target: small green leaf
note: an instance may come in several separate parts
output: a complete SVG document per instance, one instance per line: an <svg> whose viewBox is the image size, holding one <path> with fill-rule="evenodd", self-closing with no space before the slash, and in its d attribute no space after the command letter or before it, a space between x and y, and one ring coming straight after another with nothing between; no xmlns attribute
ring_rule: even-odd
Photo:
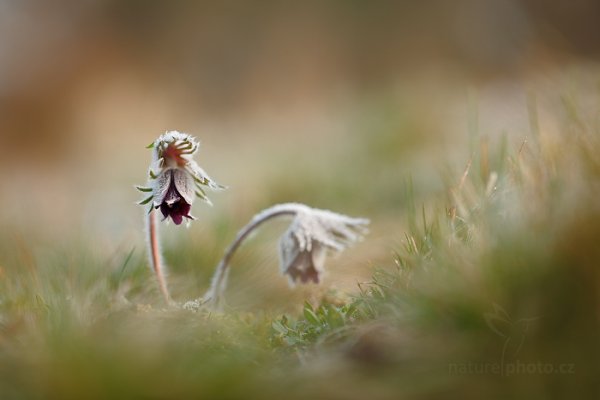
<svg viewBox="0 0 600 400"><path fill-rule="evenodd" d="M336 307L332 306L330 306L327 310L327 321L330 327L335 329L340 327L344 325L345 323L344 316L340 313Z"/></svg>
<svg viewBox="0 0 600 400"><path fill-rule="evenodd" d="M305 307L303 313L306 320L311 324L315 326L318 326L322 324L312 309Z"/></svg>
<svg viewBox="0 0 600 400"><path fill-rule="evenodd" d="M154 148L155 144L153 141L152 143L151 143L145 147L148 149L150 149Z"/></svg>
<svg viewBox="0 0 600 400"><path fill-rule="evenodd" d="M137 190L138 190L142 192L152 192L153 189L151 188L143 187L139 186L135 186Z"/></svg>
<svg viewBox="0 0 600 400"><path fill-rule="evenodd" d="M144 205L148 203L152 200L154 196L152 195L147 198L137 203L140 205Z"/></svg>
<svg viewBox="0 0 600 400"><path fill-rule="evenodd" d="M314 311L314 309L311 304L310 302L306 301L304 303L304 309L310 309L308 310Z"/></svg>
<svg viewBox="0 0 600 400"><path fill-rule="evenodd" d="M207 196L205 192L199 187L197 187L197 189L195 193L198 197L204 200L207 200Z"/></svg>
<svg viewBox="0 0 600 400"><path fill-rule="evenodd" d="M354 315L357 309L355 304L350 304L346 307L345 312L345 316L348 318L352 318Z"/></svg>
<svg viewBox="0 0 600 400"><path fill-rule="evenodd" d="M284 335L287 334L288 330L283 324L282 322L278 321L273 321L272 325L273 329L280 333Z"/></svg>
<svg viewBox="0 0 600 400"><path fill-rule="evenodd" d="M149 170L149 175L151 179L157 179L158 176L151 170Z"/></svg>
<svg viewBox="0 0 600 400"><path fill-rule="evenodd" d="M228 186L222 185L215 182L213 182L216 187L212 188L218 190L225 190L229 188Z"/></svg>
<svg viewBox="0 0 600 400"><path fill-rule="evenodd" d="M208 183L208 179L205 177L201 178L196 175L192 174L196 183L204 185L207 185Z"/></svg>

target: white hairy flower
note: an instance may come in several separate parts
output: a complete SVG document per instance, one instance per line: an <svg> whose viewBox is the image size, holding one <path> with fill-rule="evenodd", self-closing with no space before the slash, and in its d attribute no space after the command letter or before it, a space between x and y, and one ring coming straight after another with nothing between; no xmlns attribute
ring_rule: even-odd
<svg viewBox="0 0 600 400"><path fill-rule="evenodd" d="M287 276L292 285L299 281L303 283L312 282L319 283L324 270L324 263L327 252L340 252L360 239L366 231L366 225L370 222L366 219L350 217L329 211L310 208L305 206L300 208L290 226L280 239L280 264L281 272Z"/></svg>
<svg viewBox="0 0 600 400"><path fill-rule="evenodd" d="M147 187L136 187L140 191L152 194L138 203L142 205L152 202L149 211L159 208L165 220L170 217L176 225L182 224L183 218L194 219L189 213L196 196L211 204L204 191L202 185L214 190L225 188L218 184L193 160L193 156L199 148L199 144L193 136L175 131L170 131L162 135L148 147L153 149L153 159L148 172L149 178Z"/></svg>
<svg viewBox="0 0 600 400"><path fill-rule="evenodd" d="M213 276L210 289L202 299L198 299L197 304L209 304L214 308L221 307L226 285L230 262L235 252L246 238L250 237L251 233L267 221L280 217L293 217L292 223L280 240L280 267L282 274L287 275L291 285L295 284L298 280L302 283L314 282L319 283L324 270L324 263L327 252L340 252L362 238L367 231L368 219L350 217L329 211L312 208L303 204L293 203L286 203L272 206L255 215L246 226L239 231L236 238L229 247L217 267Z"/></svg>

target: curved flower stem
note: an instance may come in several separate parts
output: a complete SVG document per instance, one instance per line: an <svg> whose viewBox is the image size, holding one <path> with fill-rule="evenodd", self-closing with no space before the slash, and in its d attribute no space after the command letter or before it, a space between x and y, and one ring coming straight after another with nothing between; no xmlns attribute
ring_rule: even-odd
<svg viewBox="0 0 600 400"><path fill-rule="evenodd" d="M246 226L239 231L235 239L226 251L222 259L219 263L211 280L211 286L204 298L204 302L210 302L214 308L218 308L222 299L225 288L230 262L235 252L246 238L258 227L267 221L280 216L294 216L299 212L305 210L307 206L295 203L285 203L270 207L255 215Z"/></svg>
<svg viewBox="0 0 600 400"><path fill-rule="evenodd" d="M153 209L148 215L148 241L150 261L158 281L160 290L167 304L170 304L171 300L168 290L164 274L163 269L159 245L158 228L156 213Z"/></svg>

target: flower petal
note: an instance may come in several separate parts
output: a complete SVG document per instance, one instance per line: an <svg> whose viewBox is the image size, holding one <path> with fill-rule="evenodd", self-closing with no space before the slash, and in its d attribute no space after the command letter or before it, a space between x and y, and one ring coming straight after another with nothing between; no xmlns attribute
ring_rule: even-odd
<svg viewBox="0 0 600 400"><path fill-rule="evenodd" d="M169 215L170 212L169 211L170 208L169 207L166 203L162 203L160 206L160 210L163 215L163 219L167 219Z"/></svg>
<svg viewBox="0 0 600 400"><path fill-rule="evenodd" d="M292 284L299 280L302 283L307 283L311 281L315 283L319 283L321 270L315 263L315 258L322 260L324 260L324 253L320 251L318 255L314 252L302 251L297 253L296 257L292 261L292 262L285 272L288 276Z"/></svg>
<svg viewBox="0 0 600 400"><path fill-rule="evenodd" d="M142 200L137 203L140 205L144 205L148 203L153 199L153 195L151 195L145 199Z"/></svg>
<svg viewBox="0 0 600 400"><path fill-rule="evenodd" d="M320 274L320 273L324 272L324 265L327 253L327 250L317 242L313 244L313 250L311 251L312 261L313 268Z"/></svg>
<svg viewBox="0 0 600 400"><path fill-rule="evenodd" d="M307 283L311 281L315 283L319 283L324 264L327 249L318 242L314 242L310 243L310 250L306 248L301 248L299 241L292 227L280 238L280 267L282 274L287 275L291 285L294 285L298 280L302 283Z"/></svg>
<svg viewBox="0 0 600 400"><path fill-rule="evenodd" d="M294 259L296 258L299 251L297 241L293 235L292 229L288 229L282 236L279 243L280 270L282 274L285 274L291 265Z"/></svg>
<svg viewBox="0 0 600 400"><path fill-rule="evenodd" d="M172 170L166 170L161 172L157 178L154 182L154 193L153 191L154 199L154 205L159 206L163 201L168 191L171 182L172 176Z"/></svg>
<svg viewBox="0 0 600 400"><path fill-rule="evenodd" d="M187 203L191 205L195 197L195 192L194 181L193 177L186 170L177 169L173 171L173 179L175 187L181 196Z"/></svg>
<svg viewBox="0 0 600 400"><path fill-rule="evenodd" d="M171 217L173 221L176 225L180 225L182 223L183 217L184 216L179 213L173 213L172 212Z"/></svg>

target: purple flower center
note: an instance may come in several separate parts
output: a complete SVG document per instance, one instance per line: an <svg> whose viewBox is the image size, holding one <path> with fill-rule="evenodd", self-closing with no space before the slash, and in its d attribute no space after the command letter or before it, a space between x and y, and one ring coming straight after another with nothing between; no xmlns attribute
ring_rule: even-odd
<svg viewBox="0 0 600 400"><path fill-rule="evenodd" d="M189 214L191 207L191 205L185 201L177 189L173 177L173 171L167 171L170 175L170 181L168 189L160 205L155 208L159 207L165 219L170 217L177 226L182 223L184 217L190 219L194 219Z"/></svg>

